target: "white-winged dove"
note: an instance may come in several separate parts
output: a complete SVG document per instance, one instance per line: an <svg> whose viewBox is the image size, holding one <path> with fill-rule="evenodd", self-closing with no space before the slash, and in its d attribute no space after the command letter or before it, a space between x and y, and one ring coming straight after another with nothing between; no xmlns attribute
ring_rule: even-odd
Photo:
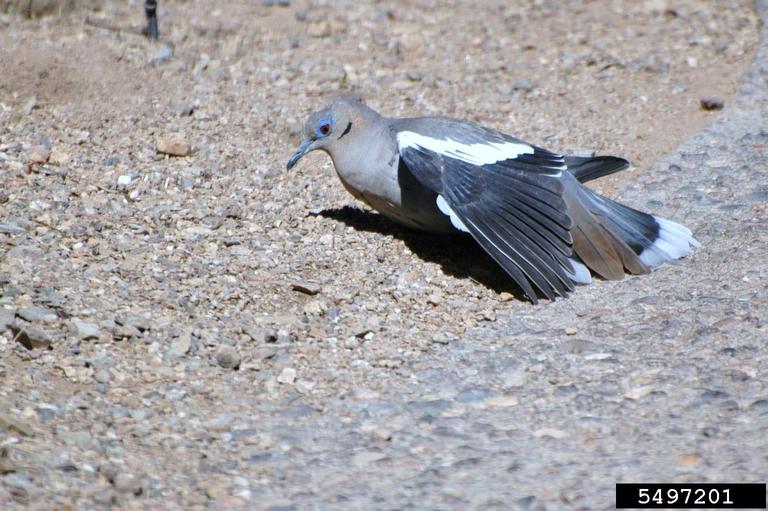
<svg viewBox="0 0 768 511"><path fill-rule="evenodd" d="M537 303L537 290L550 300L574 290L574 283L591 283L591 271L607 279L622 279L626 270L633 274L645 274L658 265L688 255L697 244L690 230L680 224L632 209L594 192L581 183L627 168L627 160L608 156L588 158L560 155L471 122L439 117L386 118L361 103L341 97L308 118L304 130L304 140L286 165L290 170L305 153L320 149L330 155L341 182L352 195L398 223L428 232L467 232L505 269L532 302Z"/></svg>

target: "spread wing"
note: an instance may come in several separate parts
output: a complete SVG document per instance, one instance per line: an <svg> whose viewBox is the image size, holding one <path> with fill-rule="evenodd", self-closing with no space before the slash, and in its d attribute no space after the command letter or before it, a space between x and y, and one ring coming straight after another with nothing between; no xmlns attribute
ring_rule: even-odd
<svg viewBox="0 0 768 511"><path fill-rule="evenodd" d="M450 216L454 226L469 233L504 269L517 283L532 302L537 302L536 288L549 299L566 295L572 289L581 265L572 259L571 219L562 196L563 184L560 177L567 169L564 157L474 124L440 118L407 119L394 127L401 160L418 181L438 194L437 204L441 211Z"/></svg>

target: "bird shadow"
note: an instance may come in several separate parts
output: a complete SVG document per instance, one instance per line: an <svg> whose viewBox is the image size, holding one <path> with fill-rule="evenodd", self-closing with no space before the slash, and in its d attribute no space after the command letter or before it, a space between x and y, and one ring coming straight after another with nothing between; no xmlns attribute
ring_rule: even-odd
<svg viewBox="0 0 768 511"><path fill-rule="evenodd" d="M425 261L439 264L444 274L461 279L470 279L498 293L509 292L522 301L526 299L522 291L495 261L468 235L460 233L454 234L432 234L406 228L377 213L349 206L339 208L327 209L311 214L341 222L360 231L377 233L390 236L402 240L412 252Z"/></svg>

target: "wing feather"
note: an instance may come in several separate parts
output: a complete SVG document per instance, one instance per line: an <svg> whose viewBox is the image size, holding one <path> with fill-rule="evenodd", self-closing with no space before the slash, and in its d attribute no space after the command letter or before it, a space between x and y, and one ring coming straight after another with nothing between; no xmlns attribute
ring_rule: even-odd
<svg viewBox="0 0 768 511"><path fill-rule="evenodd" d="M513 279L532 302L537 302L537 291L550 299L565 295L574 289L569 258L573 256L571 231L573 224L563 197L563 184L559 177L566 168L563 157L533 146L521 149L523 142L475 125L442 119L422 120L403 127L410 133L418 130L420 135L408 139L424 141L431 129L451 128L451 138L425 142L428 147L398 143L401 160L420 183L439 194L476 240ZM506 142L518 152L509 158L496 161L489 157L483 159L483 140L487 141L495 157ZM451 151L440 152L441 143ZM492 163L477 164L478 160Z"/></svg>

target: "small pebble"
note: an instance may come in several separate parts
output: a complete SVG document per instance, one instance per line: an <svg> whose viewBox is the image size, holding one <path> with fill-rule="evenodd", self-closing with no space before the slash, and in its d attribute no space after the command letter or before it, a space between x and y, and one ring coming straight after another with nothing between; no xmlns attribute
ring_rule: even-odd
<svg viewBox="0 0 768 511"><path fill-rule="evenodd" d="M307 28L307 33L310 37L319 38L323 38L331 36L331 26L329 22L325 21L319 21L310 23Z"/></svg>
<svg viewBox="0 0 768 511"><path fill-rule="evenodd" d="M27 162L31 164L42 164L47 163L49 158L51 154L50 150L44 146L34 146L27 151Z"/></svg>
<svg viewBox="0 0 768 511"><path fill-rule="evenodd" d="M159 153L173 156L184 157L189 155L191 151L191 147L184 139L177 135L170 135L168 136L162 136L157 138L156 145L156 149Z"/></svg>
<svg viewBox="0 0 768 511"><path fill-rule="evenodd" d="M724 101L721 97L708 96L700 98L700 105L703 110L710 111L715 111L723 109L724 105Z"/></svg>
<svg viewBox="0 0 768 511"><path fill-rule="evenodd" d="M170 45L166 44L162 44L149 59L149 63L155 65L161 65L169 61L173 56L173 49Z"/></svg>
<svg viewBox="0 0 768 511"><path fill-rule="evenodd" d="M222 345L218 350L216 356L216 360L219 366L229 369L237 369L241 362L241 357L234 347L227 345Z"/></svg>
<svg viewBox="0 0 768 511"><path fill-rule="evenodd" d="M84 321L75 318L71 323L73 333L78 340L92 340L100 338L100 329L97 324Z"/></svg>
<svg viewBox="0 0 768 511"><path fill-rule="evenodd" d="M277 377L277 382L287 384L292 384L295 382L297 375L297 371L293 368L289 367L285 367Z"/></svg>
<svg viewBox="0 0 768 511"><path fill-rule="evenodd" d="M14 325L10 328L14 331L14 339L25 347L30 350L35 349L46 349L51 347L52 341L49 335L43 331L33 327L28 326L20 327Z"/></svg>
<svg viewBox="0 0 768 511"><path fill-rule="evenodd" d="M51 151L49 158L49 163L53 165L60 166L64 166L68 164L71 159L71 155L64 147L60 145L55 145Z"/></svg>
<svg viewBox="0 0 768 511"><path fill-rule="evenodd" d="M28 307L24 307L18 310L16 314L23 319L30 322L42 321L45 319L56 318L56 313L49 309L37 306L32 306Z"/></svg>

